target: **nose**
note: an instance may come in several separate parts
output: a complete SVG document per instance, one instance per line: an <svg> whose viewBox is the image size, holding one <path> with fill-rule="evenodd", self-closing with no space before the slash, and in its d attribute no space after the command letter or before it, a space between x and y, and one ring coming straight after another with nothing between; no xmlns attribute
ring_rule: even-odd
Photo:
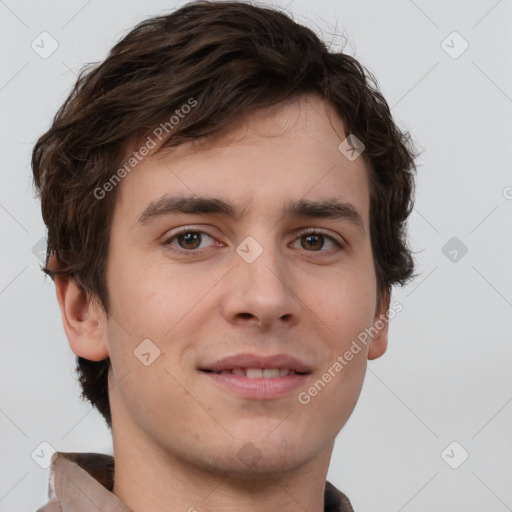
<svg viewBox="0 0 512 512"><path fill-rule="evenodd" d="M297 286L291 268L268 237L264 243L260 244L253 237L249 237L241 243L233 257L233 268L223 280L223 289L224 299L222 308L224 316L228 322L238 325L252 325L264 330L280 327L285 324L289 327L296 324L300 317L300 302L294 290Z"/></svg>

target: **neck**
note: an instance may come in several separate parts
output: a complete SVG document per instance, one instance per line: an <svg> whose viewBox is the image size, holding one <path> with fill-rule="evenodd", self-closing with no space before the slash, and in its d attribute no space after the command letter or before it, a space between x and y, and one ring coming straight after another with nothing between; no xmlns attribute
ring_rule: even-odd
<svg viewBox="0 0 512 512"><path fill-rule="evenodd" d="M173 509L191 512L259 512L263 510L279 510L283 512L324 512L324 502L325 482L334 441L312 459L285 471L278 465L267 464L257 468L241 465L240 461L232 461L231 465L224 460L208 459L203 452L203 461L194 455L185 458L164 448L152 445L140 436L120 438L114 434L115 471L113 493L129 508L138 512L168 512Z"/></svg>

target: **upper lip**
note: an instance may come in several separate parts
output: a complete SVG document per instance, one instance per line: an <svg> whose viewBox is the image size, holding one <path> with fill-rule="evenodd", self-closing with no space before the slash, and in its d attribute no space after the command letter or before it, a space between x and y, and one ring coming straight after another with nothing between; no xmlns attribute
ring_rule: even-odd
<svg viewBox="0 0 512 512"><path fill-rule="evenodd" d="M210 365L200 368L200 370L210 370L215 372L219 372L223 370L232 370L235 368L257 368L262 369L281 368L285 368L302 373L311 373L311 368L301 361L291 355L283 354L279 354L271 356L263 356L247 353L243 353L225 357Z"/></svg>

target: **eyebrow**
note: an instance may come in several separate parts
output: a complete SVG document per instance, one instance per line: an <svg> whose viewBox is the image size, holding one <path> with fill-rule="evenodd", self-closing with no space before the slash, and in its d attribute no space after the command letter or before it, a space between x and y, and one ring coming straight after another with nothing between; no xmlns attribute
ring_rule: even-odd
<svg viewBox="0 0 512 512"><path fill-rule="evenodd" d="M156 218L172 214L214 214L221 215L239 220L244 212L230 201L214 197L182 196L171 196L167 195L151 203L138 217L137 224L146 225ZM334 198L319 200L308 200L302 199L294 201L288 201L283 205L282 216L287 216L311 218L336 219L348 220L355 225L364 233L366 232L362 216L352 204Z"/></svg>

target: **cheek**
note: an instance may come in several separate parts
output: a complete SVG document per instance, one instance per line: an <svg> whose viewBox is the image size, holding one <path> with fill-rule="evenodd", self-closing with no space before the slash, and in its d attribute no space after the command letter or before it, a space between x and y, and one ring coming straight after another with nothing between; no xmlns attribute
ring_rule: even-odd
<svg viewBox="0 0 512 512"><path fill-rule="evenodd" d="M176 321L187 313L198 301L204 293L203 288L199 285L206 280L206 276L202 277L186 269L182 270L163 258L154 261L141 251L137 255L137 249L132 249L130 254L125 258L119 258L119 248L116 254L112 254L112 264L108 273L108 285L110 292L112 315L132 338L138 336L160 338L171 329Z"/></svg>
<svg viewBox="0 0 512 512"><path fill-rule="evenodd" d="M222 277L222 273L211 270L205 272L178 270L167 262L154 264L146 268L143 276L135 274L134 269L129 279L121 279L120 275L112 303L116 312L110 325L109 344L113 356L112 361L123 375L128 367L143 374L136 377L138 382L143 383L146 389L159 389L159 382L154 373L158 369L160 379L169 380L170 388L178 395L182 392L180 387L174 388L175 383L163 367L173 372L172 367L182 369L182 363L189 362L188 352L195 347L193 340L200 338L203 324L213 317L215 304L204 299L214 296L208 294ZM142 351L143 346L139 349L140 344L149 338L156 348L146 341L150 353L154 352L159 355L154 364L146 368L136 359L134 351Z"/></svg>
<svg viewBox="0 0 512 512"><path fill-rule="evenodd" d="M333 326L334 332L339 333L342 340L346 341L357 335L360 331L369 326L373 322L376 306L376 284L374 274L366 267L358 269L350 268L333 271L324 282L321 297L316 303L317 311L321 318L327 315Z"/></svg>

